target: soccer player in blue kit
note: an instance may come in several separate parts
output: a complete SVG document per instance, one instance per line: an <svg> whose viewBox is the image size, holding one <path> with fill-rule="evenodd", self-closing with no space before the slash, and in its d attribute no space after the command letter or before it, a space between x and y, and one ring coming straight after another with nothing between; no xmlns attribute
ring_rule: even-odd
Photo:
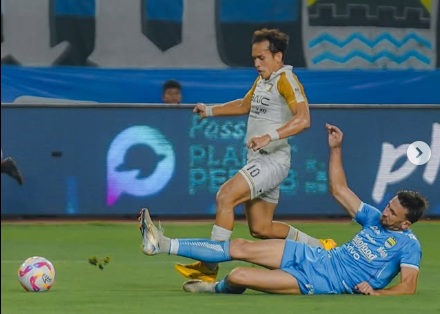
<svg viewBox="0 0 440 314"><path fill-rule="evenodd" d="M147 209L141 209L140 226L143 251L148 255L163 253L173 254L207 262L223 262L233 260L241 260L259 265L266 268L244 267L235 268L223 279L213 284L199 280L190 280L184 283L183 287L186 292L202 292L239 294L249 289L270 293L285 294L332 294L359 293L369 295L389 295L414 294L416 291L421 255L420 243L410 229L411 225L420 219L428 205L427 201L418 192L402 191L392 198L382 212L370 205L363 203L348 187L343 167L341 146L343 137L342 131L334 125L326 124L330 149L329 176L330 191L335 198L355 221L362 226L362 230L356 234L352 240L339 247L327 251L321 248L286 239L270 239L255 242L241 239L220 242L206 239L171 239L166 237L153 225ZM400 282L394 286L386 288L392 280L400 271Z"/></svg>

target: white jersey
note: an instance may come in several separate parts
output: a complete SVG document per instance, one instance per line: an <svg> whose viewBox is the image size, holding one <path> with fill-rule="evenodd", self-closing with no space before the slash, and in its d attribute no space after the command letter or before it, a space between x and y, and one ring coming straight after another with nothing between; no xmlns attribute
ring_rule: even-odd
<svg viewBox="0 0 440 314"><path fill-rule="evenodd" d="M291 109L296 103L307 102L303 87L292 71L292 66L286 65L272 74L268 80L263 79L259 76L254 83L247 95L251 97L251 106L247 126L246 142L251 138L255 136L261 136L280 127L293 117ZM286 156L290 162L290 146L287 138L273 141L268 145L259 151L255 152L251 149L248 150L248 159L258 153L279 153Z"/></svg>

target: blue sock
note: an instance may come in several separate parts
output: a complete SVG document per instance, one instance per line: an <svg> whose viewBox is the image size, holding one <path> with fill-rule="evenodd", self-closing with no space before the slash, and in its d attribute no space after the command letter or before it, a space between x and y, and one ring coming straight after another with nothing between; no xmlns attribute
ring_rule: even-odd
<svg viewBox="0 0 440 314"><path fill-rule="evenodd" d="M226 277L218 282L215 288L216 293L235 294L242 294L247 289L243 287L233 287L227 284L227 275Z"/></svg>
<svg viewBox="0 0 440 314"><path fill-rule="evenodd" d="M232 260L229 253L229 241L217 241L205 239L178 239L178 245L177 255L190 258L204 262L208 262L208 263L229 261Z"/></svg>

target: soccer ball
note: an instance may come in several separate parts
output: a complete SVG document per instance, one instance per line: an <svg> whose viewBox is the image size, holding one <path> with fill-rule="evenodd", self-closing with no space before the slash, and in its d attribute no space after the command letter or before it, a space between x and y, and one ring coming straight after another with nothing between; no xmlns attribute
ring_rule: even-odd
<svg viewBox="0 0 440 314"><path fill-rule="evenodd" d="M18 278L21 285L26 291L39 292L44 291L48 291L53 285L55 281L55 271L54 267L50 261L43 257L35 256L27 259L22 263L18 270Z"/></svg>

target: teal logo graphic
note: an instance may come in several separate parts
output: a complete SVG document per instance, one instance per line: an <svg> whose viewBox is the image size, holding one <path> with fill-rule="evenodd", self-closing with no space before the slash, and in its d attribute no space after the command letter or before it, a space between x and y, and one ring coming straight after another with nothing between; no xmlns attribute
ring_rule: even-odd
<svg viewBox="0 0 440 314"><path fill-rule="evenodd" d="M146 126L134 126L120 132L114 139L110 145L107 156L107 206L113 206L123 193L134 196L141 197L155 194L162 190L167 184L173 175L175 167L175 154L171 144L159 130Z"/></svg>

